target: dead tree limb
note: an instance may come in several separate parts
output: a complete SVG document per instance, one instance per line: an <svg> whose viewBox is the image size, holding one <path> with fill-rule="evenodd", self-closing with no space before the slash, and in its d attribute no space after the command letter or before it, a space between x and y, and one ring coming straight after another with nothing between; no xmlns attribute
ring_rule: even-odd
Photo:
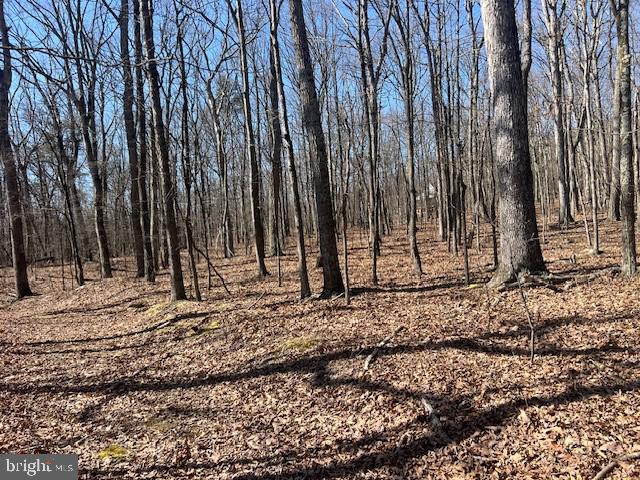
<svg viewBox="0 0 640 480"><path fill-rule="evenodd" d="M624 455L613 460L599 471L599 472L594 478L594 480L602 480L606 478L613 470L617 466L622 462L627 462L625 461L640 459L640 451L637 451Z"/></svg>
<svg viewBox="0 0 640 480"><path fill-rule="evenodd" d="M194 249L199 253L207 260L208 264L220 280L226 292L230 295L231 295L231 293L226 284L223 277L221 275L211 261L208 254L201 250L198 246L194 244Z"/></svg>
<svg viewBox="0 0 640 480"><path fill-rule="evenodd" d="M384 348L395 336L405 328L404 326L401 326L395 329L393 333L386 337L380 342L376 345L374 349L366 358L364 363L363 370L368 371L371 363L378 353L380 349Z"/></svg>

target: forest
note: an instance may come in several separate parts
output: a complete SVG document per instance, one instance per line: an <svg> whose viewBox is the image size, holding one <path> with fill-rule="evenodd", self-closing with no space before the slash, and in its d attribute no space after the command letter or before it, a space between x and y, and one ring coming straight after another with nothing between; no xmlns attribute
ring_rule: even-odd
<svg viewBox="0 0 640 480"><path fill-rule="evenodd" d="M640 478L640 281L637 273L636 214L640 191L640 73L637 5L623 0L0 0L0 393L0 478L14 478L13 453L34 462L44 454L75 457L70 479L623 479Z"/></svg>

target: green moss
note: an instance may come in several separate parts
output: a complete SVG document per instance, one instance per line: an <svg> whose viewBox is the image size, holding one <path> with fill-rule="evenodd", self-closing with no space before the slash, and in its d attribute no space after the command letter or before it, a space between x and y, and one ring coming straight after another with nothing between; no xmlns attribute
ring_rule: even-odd
<svg viewBox="0 0 640 480"><path fill-rule="evenodd" d="M284 351L297 351L302 352L308 350L312 348L318 344L318 340L308 337L297 337L288 340L283 344L282 349Z"/></svg>
<svg viewBox="0 0 640 480"><path fill-rule="evenodd" d="M221 327L220 322L217 320L213 320L208 323L208 324L201 327L196 330L195 331L195 326L191 334L193 336L197 336L210 333L217 330Z"/></svg>
<svg viewBox="0 0 640 480"><path fill-rule="evenodd" d="M148 309L147 308L146 314L150 317L155 317L162 313L165 308L169 305L169 302L162 302L164 303L160 303L153 305Z"/></svg>
<svg viewBox="0 0 640 480"><path fill-rule="evenodd" d="M102 450L97 454L100 459L122 459L127 457L129 453L125 448L119 445L115 444L111 444L106 448Z"/></svg>
<svg viewBox="0 0 640 480"><path fill-rule="evenodd" d="M158 418L152 417L145 422L145 424L149 429L154 430L158 432L163 433L173 428L172 422Z"/></svg>

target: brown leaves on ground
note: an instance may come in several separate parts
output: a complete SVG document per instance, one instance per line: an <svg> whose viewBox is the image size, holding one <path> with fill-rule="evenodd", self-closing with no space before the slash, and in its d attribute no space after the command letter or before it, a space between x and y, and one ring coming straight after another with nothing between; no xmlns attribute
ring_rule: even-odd
<svg viewBox="0 0 640 480"><path fill-rule="evenodd" d="M351 269L354 291L351 307L341 299L298 302L294 252L283 258L284 283L277 287L276 259L267 259L273 276L258 282L252 257L216 260L234 295L229 296L215 283L203 302L168 303L168 279L165 273L153 287L132 279L130 269L107 281L91 281L83 288L62 292L59 266L30 271L38 296L4 305L0 317L0 452L79 452L83 478L340 479L364 478L503 479L590 478L612 459L640 449L639 281L607 275L565 289L531 288L525 293L537 320L537 354L534 366L529 365L528 326L518 290L500 292L462 286L462 258L451 255L429 234L419 242L426 273L419 281L412 276L405 240L401 231L385 240L380 261L381 287L370 287L365 236L352 235ZM557 273L595 271L618 263L616 224L606 224L603 233L605 253L596 259L587 253L578 225L568 232L552 232L544 249L550 270ZM473 282L486 281L490 257L489 239L485 237L481 255L471 249ZM623 462L608 478L640 478L639 463ZM366 372L362 365L378 343L403 325L397 335L377 351ZM11 271L4 269L2 283L9 292ZM200 263L201 285L206 285L206 264ZM313 271L312 281L318 291L321 272Z"/></svg>

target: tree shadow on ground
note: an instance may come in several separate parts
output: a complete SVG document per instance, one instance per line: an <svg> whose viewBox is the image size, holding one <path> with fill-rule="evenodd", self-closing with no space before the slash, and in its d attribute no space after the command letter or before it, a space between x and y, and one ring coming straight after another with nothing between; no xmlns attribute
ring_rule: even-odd
<svg viewBox="0 0 640 480"><path fill-rule="evenodd" d="M22 394L53 393L102 393L116 391L121 394L145 391L165 391L179 388L188 389L259 378L272 375L291 373L316 373L325 369L333 362L368 355L375 350L379 359L400 354L448 349L454 349L491 355L529 356L529 349L497 343L498 340L520 336L526 338L529 332L528 328L519 327L505 332L489 332L473 337L456 337L440 340L427 340L414 343L403 343L381 348L372 347L357 349L351 346L334 350L286 359L275 363L269 362L259 366L242 370L216 373L201 376L143 380L132 378L86 383L86 377L72 378L66 383L39 383L28 385L17 383L0 383L0 391ZM535 352L539 356L580 356L604 353L627 352L634 354L633 350L610 344L584 348L566 348L547 344ZM556 328L571 324L584 325L618 322L630 318L635 318L634 312L606 317L590 318L570 316L553 318L538 326L538 336ZM60 343L72 343L114 339L150 332L164 325L169 326L165 321L140 330L108 337L64 341ZM211 312L197 312L176 317L171 324L186 318L192 318L206 316Z"/></svg>
<svg viewBox="0 0 640 480"><path fill-rule="evenodd" d="M150 465L134 472L139 474L146 473L176 474L188 470L211 470L224 466L231 469L253 464L262 469L314 459L315 466L303 466L290 468L273 473L258 473L242 474L233 478L245 480L313 479L318 480L340 477L353 477L364 472L387 467L399 467L434 450L458 443L489 427L500 427L509 424L524 408L568 405L595 396L607 397L621 393L633 392L640 389L640 381L616 382L585 386L565 385L565 391L556 395L539 395L505 402L499 405L486 408L475 408L470 404L468 396L452 395L445 397L434 397L430 394L426 394L435 407L437 414L448 419L437 432L432 430L400 445L396 441L399 434L429 420L423 415L416 416L398 426L383 432L374 432L353 440L342 438L333 446L313 446L294 450L290 449L271 455L223 460L219 462L188 462L177 465ZM384 387L381 383L350 377L345 378L322 376L315 380L317 387L350 386L371 391L383 391L404 398L420 399L425 393ZM91 478L110 478L114 475L124 474L125 471L93 469L82 473L91 473Z"/></svg>
<svg viewBox="0 0 640 480"><path fill-rule="evenodd" d="M151 332L158 329L171 326L183 320L204 317L216 312L218 310L210 310L212 311L200 312L192 312L179 314L170 320L165 320L144 328L124 333L106 336L64 340L48 340L32 342L27 342L20 345L26 346L37 346L63 344L70 344L85 343L120 339Z"/></svg>

